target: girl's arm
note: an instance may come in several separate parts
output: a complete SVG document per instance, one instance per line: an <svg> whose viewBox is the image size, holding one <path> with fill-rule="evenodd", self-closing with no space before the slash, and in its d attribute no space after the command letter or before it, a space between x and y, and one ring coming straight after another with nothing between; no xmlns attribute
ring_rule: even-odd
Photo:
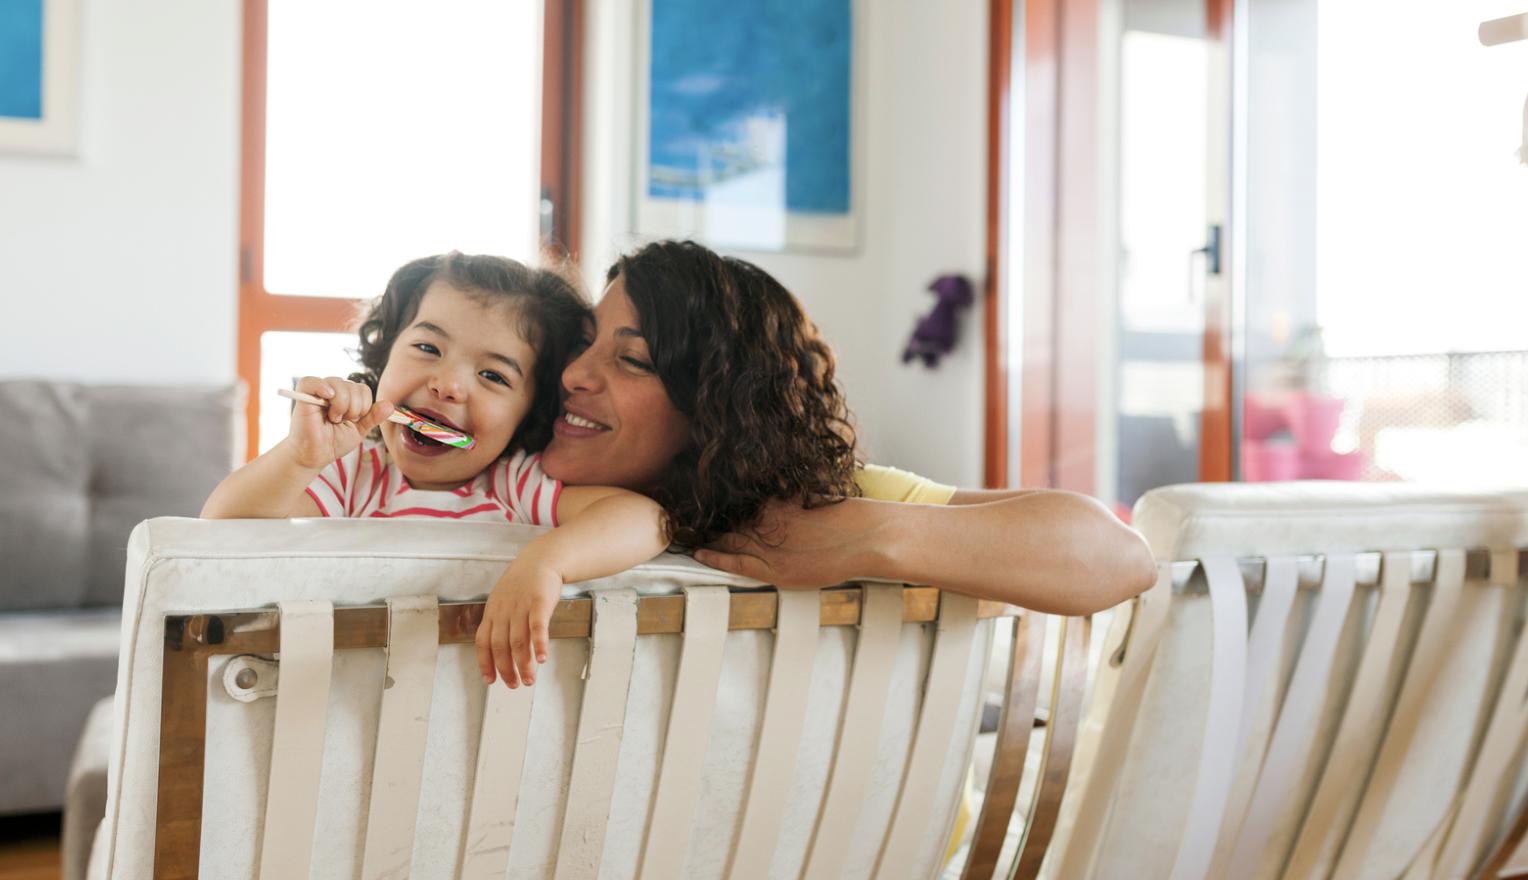
<svg viewBox="0 0 1528 880"><path fill-rule="evenodd" d="M270 450L226 477L210 496L201 513L201 518L279 518L320 515L320 509L304 491L325 467L357 447L365 435L393 412L390 402L373 403L369 387L330 376L327 380L306 376L297 383L297 390L329 400L328 408L300 401L295 404L288 436Z"/></svg>
<svg viewBox="0 0 1528 880"><path fill-rule="evenodd" d="M560 598L563 585L616 574L652 558L666 549L659 505L650 499L623 489L565 486L558 497L557 512L559 527L532 540L518 555L490 593L476 637L477 657L484 682L493 683L496 671L509 687L534 684L537 664L546 662L550 618Z"/></svg>
<svg viewBox="0 0 1528 880"><path fill-rule="evenodd" d="M710 566L762 580L783 588L819 588L866 576L928 585L1050 613L1079 616L1111 607L1153 586L1156 567L1145 541L1094 499L1070 491L1044 490L957 493L950 505L903 504L854 498L808 511L797 504L772 502L756 532L727 535L710 550L697 551L696 559Z"/></svg>

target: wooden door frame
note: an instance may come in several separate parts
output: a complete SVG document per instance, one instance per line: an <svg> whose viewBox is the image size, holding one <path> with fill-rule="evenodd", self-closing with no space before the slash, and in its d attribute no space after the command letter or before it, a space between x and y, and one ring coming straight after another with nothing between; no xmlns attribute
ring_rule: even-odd
<svg viewBox="0 0 1528 880"><path fill-rule="evenodd" d="M984 483L987 487L1055 487L1094 492L1097 408L1098 307L1096 258L1101 226L1097 210L1102 156L1098 149L1099 117L1098 34L1100 0L1024 0L1022 8L1022 120L1012 113L1015 0L991 0L989 62L987 260ZM1006 246L1015 208L1009 204L1010 174L1022 173L1022 254L1011 254ZM1008 385L1016 371L1019 385L1019 445L1016 474L1010 462L1011 411ZM1020 309L1022 332L1016 364L1011 363L1007 316ZM1022 137L1022 168L1010 168L1012 147ZM1009 279L1016 279L1019 289L1010 289Z"/></svg>
<svg viewBox="0 0 1528 880"><path fill-rule="evenodd" d="M1112 317L1099 313L1099 284L1108 282L1096 267L1104 225L1096 209L1105 158L1099 149L1099 0L1023 0L1022 131L1012 111L1014 0L991 0L988 111L987 294L985 304L984 484L988 487L1058 487L1094 494L1097 420L1113 414L1098 411L1098 321ZM1238 420L1234 300L1240 255L1235 250L1233 174L1236 0L1205 0L1213 60L1211 76L1221 84L1211 100L1210 150L1223 184L1210 190L1209 222L1222 226L1221 276L1207 284L1204 345L1205 397L1201 420L1199 480L1228 481L1236 478ZM1008 197L1011 173L1023 174L1021 255L1006 247L1012 216ZM1010 465L1010 384L1016 371L1020 390L1018 473ZM1015 359L1006 330L1011 309L1022 310L1022 339ZM1023 137L1023 169L1009 168L1014 138ZM1010 290L1008 278L1019 279L1019 290Z"/></svg>
<svg viewBox="0 0 1528 880"><path fill-rule="evenodd" d="M240 190L240 242L237 359L237 373L245 389L245 458L250 460L258 453L260 341L266 331L344 332L353 328L365 301L339 298L271 294L264 286L265 155L269 0L245 0L243 18L242 115ZM543 0L543 52L541 168L542 192L553 201L553 225L542 241L559 256L577 257L581 160L583 0Z"/></svg>

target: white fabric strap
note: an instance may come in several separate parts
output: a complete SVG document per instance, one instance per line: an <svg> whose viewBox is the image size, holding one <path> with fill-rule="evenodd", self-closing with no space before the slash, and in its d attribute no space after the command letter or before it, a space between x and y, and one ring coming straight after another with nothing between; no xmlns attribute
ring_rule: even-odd
<svg viewBox="0 0 1528 880"><path fill-rule="evenodd" d="M506 874L524 765L533 700L537 691L535 687L510 688L501 684L489 685L469 810L460 877L464 880L502 880Z"/></svg>
<svg viewBox="0 0 1528 880"><path fill-rule="evenodd" d="M1385 712L1385 697L1410 590L1411 553L1405 551L1384 553L1379 600L1344 712L1317 789L1303 820L1285 872L1284 880L1325 880L1332 851L1330 838L1343 836L1350 825L1339 815L1370 769L1381 722Z"/></svg>
<svg viewBox="0 0 1528 880"><path fill-rule="evenodd" d="M878 880L904 880L908 878L925 835L939 782L950 750L958 707L970 661L979 600L941 591L937 631L915 738L895 811L874 876Z"/></svg>
<svg viewBox="0 0 1528 880"><path fill-rule="evenodd" d="M1229 878L1254 877L1278 816L1282 812L1291 793L1291 783L1302 777L1304 769L1313 757L1310 753L1317 718L1324 699L1339 639L1350 609L1356 584L1355 561L1353 555L1329 555L1325 556L1321 592L1279 715L1225 876Z"/></svg>
<svg viewBox="0 0 1528 880"><path fill-rule="evenodd" d="M638 593L629 587L592 592L591 648L563 824L553 880L572 880L597 876L614 788L634 658L637 629Z"/></svg>
<svg viewBox="0 0 1528 880"><path fill-rule="evenodd" d="M819 590L783 590L778 592L774 651L763 718L742 823L729 874L730 880L767 880L786 810L802 735L819 633L821 600Z"/></svg>
<svg viewBox="0 0 1528 880"><path fill-rule="evenodd" d="M1228 557L1209 557L1201 560L1211 596L1212 634L1212 665L1207 716L1199 767L1185 832L1170 876L1172 880L1203 880L1209 868L1239 757L1236 750L1247 671L1247 623L1245 587L1236 561Z"/></svg>
<svg viewBox="0 0 1528 880"><path fill-rule="evenodd" d="M684 587L686 596L683 643L658 780L638 880L677 880L681 875L702 780L702 772L714 711L728 628L730 593L726 586Z"/></svg>
<svg viewBox="0 0 1528 880"><path fill-rule="evenodd" d="M1406 677L1388 725L1366 788L1332 876L1333 880L1357 880L1402 769L1427 702L1451 646L1450 642L1465 576L1465 550L1449 549L1437 552L1433 591L1406 672Z"/></svg>
<svg viewBox="0 0 1528 880"><path fill-rule="evenodd" d="M1291 556L1265 559L1263 590L1248 640L1246 679L1241 717L1238 731L1236 753L1239 760L1244 755L1256 712L1265 690L1278 684L1277 666L1298 584L1298 560Z"/></svg>
<svg viewBox="0 0 1528 880"><path fill-rule="evenodd" d="M829 783L809 853L802 880L836 880L840 877L860 816L875 757L888 694L890 679L902 623L903 589L902 585L864 584L862 610L852 672Z"/></svg>
<svg viewBox="0 0 1528 880"><path fill-rule="evenodd" d="M1285 646L1285 636L1298 585L1298 560L1293 557L1275 557L1264 559L1261 595L1248 639L1246 679L1235 751L1233 782L1228 795L1214 854L1207 876L1218 880L1227 876L1225 872L1255 792L1256 776L1270 742L1272 726L1268 719L1275 718L1278 710L1281 660Z"/></svg>
<svg viewBox="0 0 1528 880"><path fill-rule="evenodd" d="M362 880L407 877L410 873L439 641L439 610L437 596L387 598L388 620L386 677L380 709L361 874Z"/></svg>
<svg viewBox="0 0 1528 880"><path fill-rule="evenodd" d="M1171 564L1160 563L1157 583L1137 600L1134 618L1123 646L1124 654L1113 699L1102 720L1095 760L1088 774L1075 815L1075 823L1061 853L1054 880L1086 880L1091 874L1092 865L1107 822L1109 811L1137 718L1154 658L1167 622L1172 596ZM1108 664L1112 659L1105 657L1103 663Z"/></svg>
<svg viewBox="0 0 1528 880"><path fill-rule="evenodd" d="M333 655L333 609L330 602L320 601L278 602L280 618L280 647L281 685L276 698L274 733L259 868L259 880L285 880L309 877L322 768Z"/></svg>
<svg viewBox="0 0 1528 880"><path fill-rule="evenodd" d="M1430 874L1432 880L1452 880L1466 877L1481 858L1491 835L1501 825L1504 799L1501 786L1510 784L1517 776L1511 771L1521 754L1525 737L1528 733L1528 638L1520 634L1507 669L1497 702L1468 781L1461 794L1456 814ZM1515 547L1492 550L1490 579L1493 584L1504 587L1514 586L1518 579L1518 552Z"/></svg>

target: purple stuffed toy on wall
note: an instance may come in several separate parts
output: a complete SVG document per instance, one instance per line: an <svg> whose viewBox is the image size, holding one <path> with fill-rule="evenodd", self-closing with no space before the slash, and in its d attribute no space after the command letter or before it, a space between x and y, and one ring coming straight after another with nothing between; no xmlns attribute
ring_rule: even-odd
<svg viewBox="0 0 1528 880"><path fill-rule="evenodd" d="M950 353L957 341L957 315L959 310L970 307L973 302L973 289L969 281L962 275L945 275L937 279L927 288L936 295L938 301L932 311L917 323L901 359L905 363L920 357L928 368L937 368L940 357Z"/></svg>

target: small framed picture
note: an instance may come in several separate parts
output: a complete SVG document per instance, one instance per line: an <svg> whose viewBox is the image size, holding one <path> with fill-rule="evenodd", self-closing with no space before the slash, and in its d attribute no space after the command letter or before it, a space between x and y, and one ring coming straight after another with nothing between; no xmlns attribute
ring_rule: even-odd
<svg viewBox="0 0 1528 880"><path fill-rule="evenodd" d="M0 0L0 152L70 155L76 152L79 16L80 0Z"/></svg>
<svg viewBox="0 0 1528 880"><path fill-rule="evenodd" d="M857 99L856 0L798 0L789 4L762 0L644 0L638 12L633 226L641 235L694 238L716 248L762 251L802 250L851 251L858 247L860 187L858 152L863 102Z"/></svg>

